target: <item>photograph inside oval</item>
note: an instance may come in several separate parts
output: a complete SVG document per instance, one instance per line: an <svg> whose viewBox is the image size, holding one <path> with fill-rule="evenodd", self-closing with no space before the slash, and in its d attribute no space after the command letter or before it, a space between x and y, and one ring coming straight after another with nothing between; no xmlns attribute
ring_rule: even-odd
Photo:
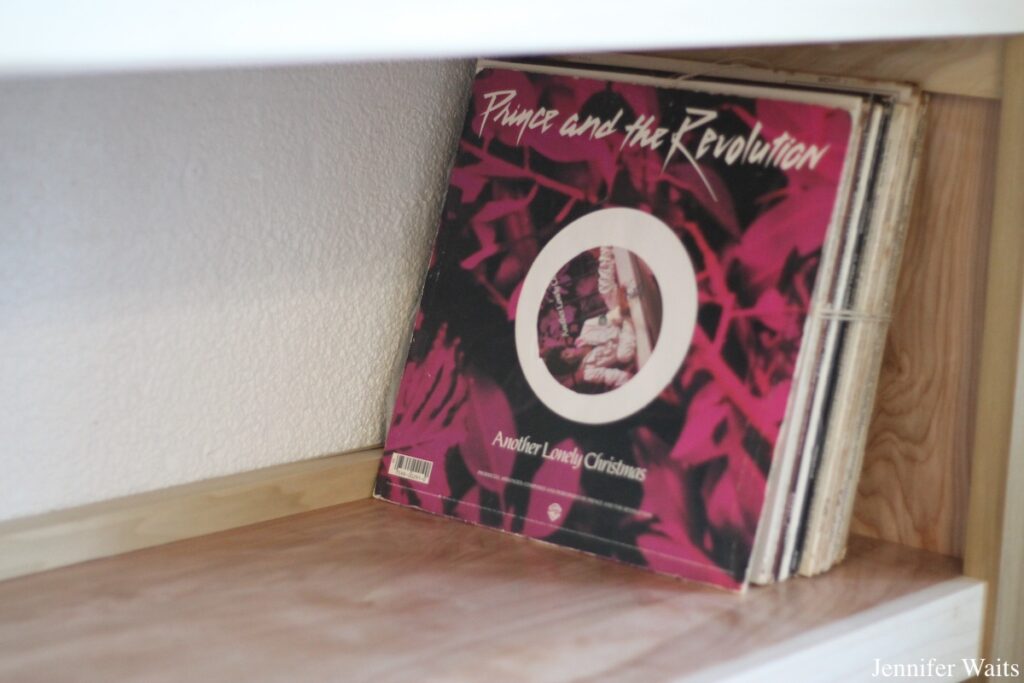
<svg viewBox="0 0 1024 683"><path fill-rule="evenodd" d="M581 252L566 263L547 286L538 315L538 352L549 372L562 385L578 393L599 394L617 389L630 381L650 358L658 339L662 318L662 299L659 286L649 266L633 252L621 247L602 246Z"/></svg>

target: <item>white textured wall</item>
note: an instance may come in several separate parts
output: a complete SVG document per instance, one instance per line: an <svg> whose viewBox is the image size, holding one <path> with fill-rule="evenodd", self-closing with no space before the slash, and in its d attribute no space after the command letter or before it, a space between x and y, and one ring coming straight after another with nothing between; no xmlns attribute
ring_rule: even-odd
<svg viewBox="0 0 1024 683"><path fill-rule="evenodd" d="M387 378L404 335L435 221L469 76L466 63L436 62L70 78L0 82L0 520L373 444L380 440Z"/></svg>

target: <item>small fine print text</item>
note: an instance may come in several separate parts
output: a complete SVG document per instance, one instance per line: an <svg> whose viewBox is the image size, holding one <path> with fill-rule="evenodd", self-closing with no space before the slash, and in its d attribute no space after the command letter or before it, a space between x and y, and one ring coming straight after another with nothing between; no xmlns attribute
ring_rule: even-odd
<svg viewBox="0 0 1024 683"><path fill-rule="evenodd" d="M998 658L993 659L979 658L965 658L955 661L941 661L936 658L921 658L917 662L905 663L888 663L876 657L873 661L872 677L884 679L889 678L898 679L919 678L926 679L947 678L958 680L980 676L987 678L1020 678L1022 669L1021 665Z"/></svg>

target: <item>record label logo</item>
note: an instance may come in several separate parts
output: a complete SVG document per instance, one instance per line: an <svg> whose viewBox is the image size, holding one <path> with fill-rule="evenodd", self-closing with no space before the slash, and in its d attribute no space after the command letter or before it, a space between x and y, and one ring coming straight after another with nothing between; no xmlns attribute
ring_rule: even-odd
<svg viewBox="0 0 1024 683"><path fill-rule="evenodd" d="M547 509L547 513L548 517L551 522L555 522L561 517L563 510L560 504L556 502L554 502L549 505Z"/></svg>

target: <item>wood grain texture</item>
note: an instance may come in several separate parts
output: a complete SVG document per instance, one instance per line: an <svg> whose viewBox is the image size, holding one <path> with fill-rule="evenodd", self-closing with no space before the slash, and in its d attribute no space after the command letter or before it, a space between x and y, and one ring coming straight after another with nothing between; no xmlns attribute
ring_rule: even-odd
<svg viewBox="0 0 1024 683"><path fill-rule="evenodd" d="M367 451L341 454L229 476L32 517L0 523L0 579L51 569L82 561L151 546L369 497L380 458L380 448Z"/></svg>
<svg viewBox="0 0 1024 683"><path fill-rule="evenodd" d="M999 98L1001 90L1001 38L986 38L932 39L925 41L896 41L718 49L660 53L667 56L678 56L689 59L835 75L916 83L929 92L991 98Z"/></svg>
<svg viewBox="0 0 1024 683"><path fill-rule="evenodd" d="M362 501L0 583L0 679L28 683L39 681L366 681L443 680L530 681L597 680L637 681L680 680L743 656L755 665L773 664L818 647L820 678L831 680L828 654L843 660L846 674L863 679L875 657L971 656L978 643L982 584L961 577L955 560L871 540L855 539L847 562L824 577L794 580L742 596L684 583L574 552L374 501ZM843 653L828 649L830 641L841 645Z"/></svg>
<svg viewBox="0 0 1024 683"><path fill-rule="evenodd" d="M924 159L908 234L858 494L854 512L853 532L961 557L964 546L977 367L980 350L981 308L992 200L993 167L999 106L996 101L935 95L929 107Z"/></svg>
<svg viewBox="0 0 1024 683"><path fill-rule="evenodd" d="M1024 567L1007 565L1010 574L1002 573L1003 559L1020 555L1019 546L1024 540L1020 533L1021 490L1024 485L1020 460L1024 455L1019 449L1011 452L1013 432L1024 419L1024 407L1015 401L1022 308L1022 271L1024 267L1024 35L1006 40L1004 67L1004 97L1000 121L991 240L984 303L984 327L977 406L977 423L974 435L965 570L970 575L989 581L986 638L987 651L995 653L996 646L1021 657L1023 635L1017 630L1003 631L1008 625L1019 623L1024 593L1021 588ZM1013 524L1004 527L1004 520L1010 518Z"/></svg>

